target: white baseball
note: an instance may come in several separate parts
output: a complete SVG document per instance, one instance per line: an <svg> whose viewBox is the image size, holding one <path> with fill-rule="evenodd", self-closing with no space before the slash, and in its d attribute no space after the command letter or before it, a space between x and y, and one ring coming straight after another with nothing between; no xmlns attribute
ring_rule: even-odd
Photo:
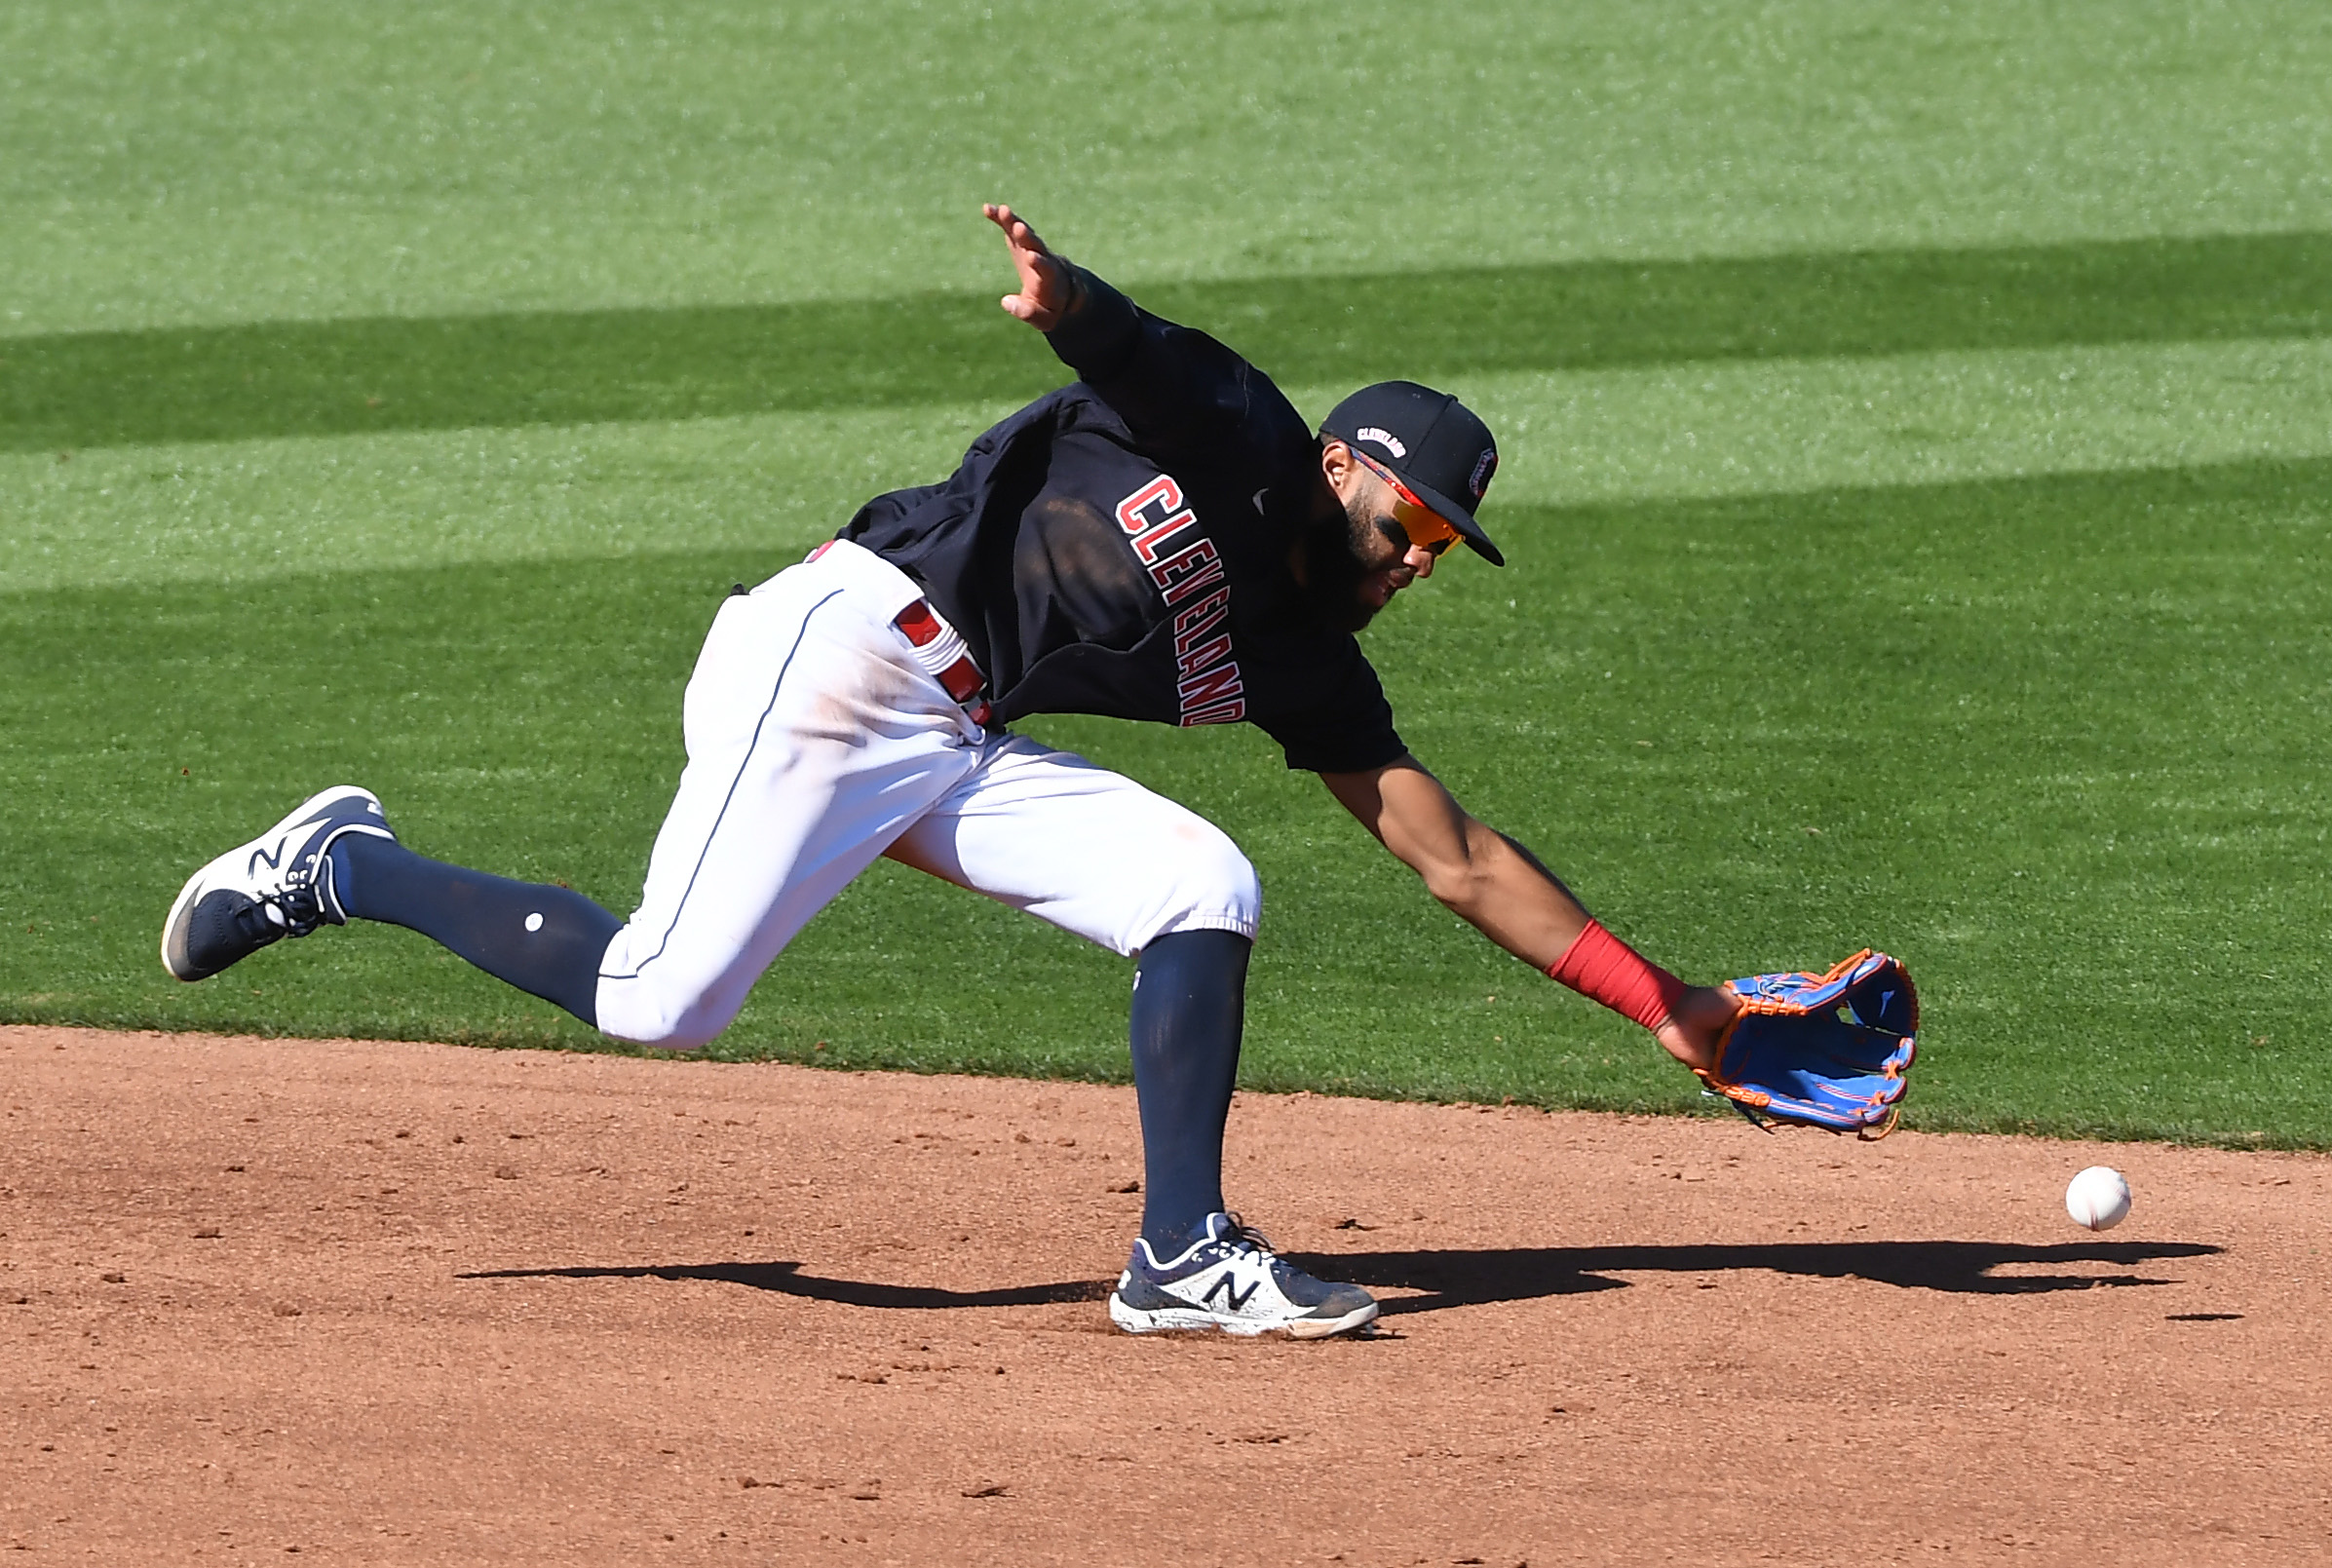
<svg viewBox="0 0 2332 1568"><path fill-rule="evenodd" d="M2065 1203L2068 1213L2075 1222L2094 1231L2112 1229L2127 1215L2131 1203L2131 1192L2123 1175L2115 1168L2099 1166L2085 1168L2073 1177L2066 1191Z"/></svg>

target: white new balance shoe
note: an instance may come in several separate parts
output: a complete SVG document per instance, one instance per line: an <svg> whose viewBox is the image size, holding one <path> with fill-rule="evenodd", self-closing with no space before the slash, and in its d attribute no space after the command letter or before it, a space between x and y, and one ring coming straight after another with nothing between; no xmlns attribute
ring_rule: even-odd
<svg viewBox="0 0 2332 1568"><path fill-rule="evenodd" d="M1364 1326L1378 1317L1378 1303L1360 1286L1320 1281L1277 1255L1266 1239L1229 1212L1208 1214L1189 1247L1168 1261L1159 1261L1145 1240L1136 1240L1130 1259L1108 1302L1111 1320L1129 1333L1211 1329L1242 1336L1281 1333L1296 1338L1327 1337Z"/></svg>
<svg viewBox="0 0 2332 1568"><path fill-rule="evenodd" d="M284 937L305 937L321 924L346 924L347 916L336 894L328 849L342 835L356 833L395 840L378 800L369 790L346 784L318 792L262 835L208 862L188 880L171 908L161 939L162 962L175 977L189 982L206 978Z"/></svg>

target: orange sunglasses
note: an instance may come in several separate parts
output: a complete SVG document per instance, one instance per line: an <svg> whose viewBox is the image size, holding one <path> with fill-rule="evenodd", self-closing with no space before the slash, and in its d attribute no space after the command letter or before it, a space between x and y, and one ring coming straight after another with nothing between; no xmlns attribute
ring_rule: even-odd
<svg viewBox="0 0 2332 1568"><path fill-rule="evenodd" d="M1356 458L1390 486L1395 494L1394 518L1411 544L1438 556L1463 537L1454 526L1411 492L1389 469L1348 443L1348 448Z"/></svg>

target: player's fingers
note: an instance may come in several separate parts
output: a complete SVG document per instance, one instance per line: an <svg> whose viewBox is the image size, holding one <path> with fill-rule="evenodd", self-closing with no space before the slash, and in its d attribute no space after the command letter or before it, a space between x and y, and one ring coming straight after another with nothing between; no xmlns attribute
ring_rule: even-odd
<svg viewBox="0 0 2332 1568"><path fill-rule="evenodd" d="M1006 204L983 204L982 212L1005 233L1022 284L1019 291L1000 298L1001 307L1018 320L1048 330L1057 309L1048 300L1066 287L1065 267L1050 250L1034 230Z"/></svg>
<svg viewBox="0 0 2332 1568"><path fill-rule="evenodd" d="M984 214L1002 230L1015 247L1029 246L1033 242L1034 247L1041 249L1042 244L1025 220L1019 217L1010 206L1005 204L988 204L983 207Z"/></svg>
<svg viewBox="0 0 2332 1568"><path fill-rule="evenodd" d="M1038 254L1050 254L1049 247L1026 220L1015 212L1009 205L999 206L997 219L1016 249L1023 249Z"/></svg>

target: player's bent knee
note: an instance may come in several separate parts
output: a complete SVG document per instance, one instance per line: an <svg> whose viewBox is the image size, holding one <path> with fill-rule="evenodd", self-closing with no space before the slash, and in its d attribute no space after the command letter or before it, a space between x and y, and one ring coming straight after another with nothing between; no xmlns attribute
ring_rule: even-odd
<svg viewBox="0 0 2332 1568"><path fill-rule="evenodd" d="M1167 886L1158 905L1153 928L1132 944L1137 949L1158 937L1188 930L1228 930L1252 938L1259 926L1262 902L1261 882L1251 862L1226 834L1203 822L1204 832L1195 836L1179 834L1166 871Z"/></svg>
<svg viewBox="0 0 2332 1568"><path fill-rule="evenodd" d="M619 980L603 976L595 998L596 1025L603 1034L633 1044L668 1050L693 1050L707 1044L723 1032L739 1009L711 1007L702 995L678 995L636 978Z"/></svg>
<svg viewBox="0 0 2332 1568"><path fill-rule="evenodd" d="M715 1030L708 1034L684 1030L658 1031L632 1027L618 1029L601 1024L599 1032L630 1044L669 1051L694 1051L709 1043L721 1031Z"/></svg>

